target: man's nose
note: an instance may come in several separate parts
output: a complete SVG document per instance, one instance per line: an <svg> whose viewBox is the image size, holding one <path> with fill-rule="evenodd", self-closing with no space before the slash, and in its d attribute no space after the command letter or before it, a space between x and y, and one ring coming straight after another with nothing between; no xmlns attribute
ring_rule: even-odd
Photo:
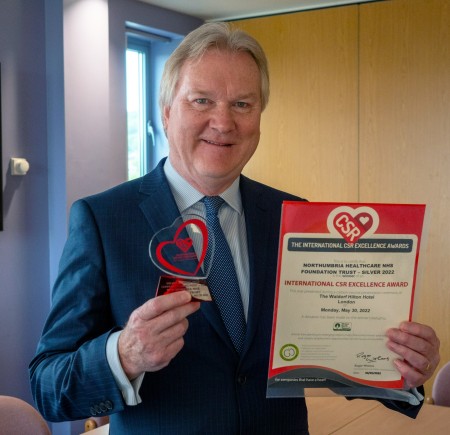
<svg viewBox="0 0 450 435"><path fill-rule="evenodd" d="M221 133L225 133L231 131L235 128L235 117L231 106L225 105L217 105L212 112L210 122L210 126Z"/></svg>

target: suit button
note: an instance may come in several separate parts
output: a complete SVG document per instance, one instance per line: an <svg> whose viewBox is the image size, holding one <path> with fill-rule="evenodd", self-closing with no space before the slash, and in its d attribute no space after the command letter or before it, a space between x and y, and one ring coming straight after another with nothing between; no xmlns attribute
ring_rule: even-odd
<svg viewBox="0 0 450 435"><path fill-rule="evenodd" d="M243 385L246 383L247 379L245 375L239 375L237 379L238 384Z"/></svg>
<svg viewBox="0 0 450 435"><path fill-rule="evenodd" d="M90 408L90 412L92 416L96 416L97 414L96 408L93 406L91 407Z"/></svg>
<svg viewBox="0 0 450 435"><path fill-rule="evenodd" d="M105 401L105 405L108 411L113 409L113 405L111 401L110 400L106 400L108 401Z"/></svg>

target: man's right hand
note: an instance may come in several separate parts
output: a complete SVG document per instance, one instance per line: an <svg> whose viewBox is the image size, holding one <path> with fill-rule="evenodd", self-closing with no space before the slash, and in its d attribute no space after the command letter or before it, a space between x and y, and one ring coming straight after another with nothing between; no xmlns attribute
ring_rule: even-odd
<svg viewBox="0 0 450 435"><path fill-rule="evenodd" d="M166 367L182 348L184 344L183 337L188 328L187 316L197 311L200 307L200 302L191 302L192 297L186 290L174 293L156 297L148 301L133 311L126 326L119 337L118 348L120 359L123 369L130 380L134 379L142 373L156 371Z"/></svg>

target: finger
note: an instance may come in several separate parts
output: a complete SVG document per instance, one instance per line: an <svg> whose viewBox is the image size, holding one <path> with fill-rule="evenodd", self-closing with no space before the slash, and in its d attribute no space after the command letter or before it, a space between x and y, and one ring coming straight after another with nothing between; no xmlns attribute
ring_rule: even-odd
<svg viewBox="0 0 450 435"><path fill-rule="evenodd" d="M429 378L429 376L422 373L416 370L412 367L405 361L399 360L394 360L394 363L400 373L404 379L407 387L412 388L417 387L424 384Z"/></svg>
<svg viewBox="0 0 450 435"><path fill-rule="evenodd" d="M440 342L434 330L429 326L414 322L402 322L398 328L392 328L385 333L389 339L400 344L402 344L420 353L437 364L440 358L439 355Z"/></svg>
<svg viewBox="0 0 450 435"><path fill-rule="evenodd" d="M156 341L152 341L146 342L146 346L142 349L141 356L143 358L145 366L145 371L155 371L167 366L170 362L178 353L184 345L184 335L188 328L188 322L186 318L184 321L180 322L168 329L158 336Z"/></svg>
<svg viewBox="0 0 450 435"><path fill-rule="evenodd" d="M165 337L171 332L173 327L183 322L187 322L186 318L200 308L200 302L189 302L189 303L179 306L163 312L157 317L144 321L142 325L148 335Z"/></svg>
<svg viewBox="0 0 450 435"><path fill-rule="evenodd" d="M180 321L163 330L158 334L157 338L158 342L161 347L165 347L169 346L172 342L176 341L184 336L188 328L189 324L188 319L184 318Z"/></svg>
<svg viewBox="0 0 450 435"><path fill-rule="evenodd" d="M415 322L402 322L398 328L393 328L387 331L387 335L389 339L386 345L392 351L403 357L404 361L397 360L396 365L400 372L408 381L409 385L415 385L423 383L430 378L438 365L440 360L439 350L440 342L435 332L431 327Z"/></svg>
<svg viewBox="0 0 450 435"><path fill-rule="evenodd" d="M399 329L402 331L410 334L424 339L433 344L435 344L439 341L434 330L430 327L416 322L405 322L400 323Z"/></svg>
<svg viewBox="0 0 450 435"><path fill-rule="evenodd" d="M401 355L409 349L424 355L432 351L432 344L428 341L419 336L413 335L407 332L405 332L399 329L392 329L387 332L387 336L390 342L392 342L395 349L390 349L397 353L397 349L400 350L406 348L402 351Z"/></svg>
<svg viewBox="0 0 450 435"><path fill-rule="evenodd" d="M421 353L416 351L405 345L389 340L386 344L389 349L395 353L400 356L407 362L408 366L414 368L415 370L425 374L429 368L430 361L425 355Z"/></svg>
<svg viewBox="0 0 450 435"><path fill-rule="evenodd" d="M180 291L169 294L155 297L149 300L142 305L136 310L136 314L144 321L150 320L158 316L167 311L169 311L180 306L188 304L192 299L192 297L189 292L185 291Z"/></svg>
<svg viewBox="0 0 450 435"><path fill-rule="evenodd" d="M184 345L184 340L181 336L180 338L172 342L166 347L163 357L160 361L156 360L152 364L148 366L147 371L151 372L152 371L157 371L169 365L169 364L176 356L180 352Z"/></svg>

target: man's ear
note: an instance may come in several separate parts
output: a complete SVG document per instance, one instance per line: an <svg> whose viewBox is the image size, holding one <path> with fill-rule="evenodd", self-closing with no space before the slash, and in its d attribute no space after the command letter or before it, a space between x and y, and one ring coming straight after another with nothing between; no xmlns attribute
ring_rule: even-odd
<svg viewBox="0 0 450 435"><path fill-rule="evenodd" d="M167 132L167 128L170 115L170 106L164 106L163 110L162 119L163 127L165 132Z"/></svg>

